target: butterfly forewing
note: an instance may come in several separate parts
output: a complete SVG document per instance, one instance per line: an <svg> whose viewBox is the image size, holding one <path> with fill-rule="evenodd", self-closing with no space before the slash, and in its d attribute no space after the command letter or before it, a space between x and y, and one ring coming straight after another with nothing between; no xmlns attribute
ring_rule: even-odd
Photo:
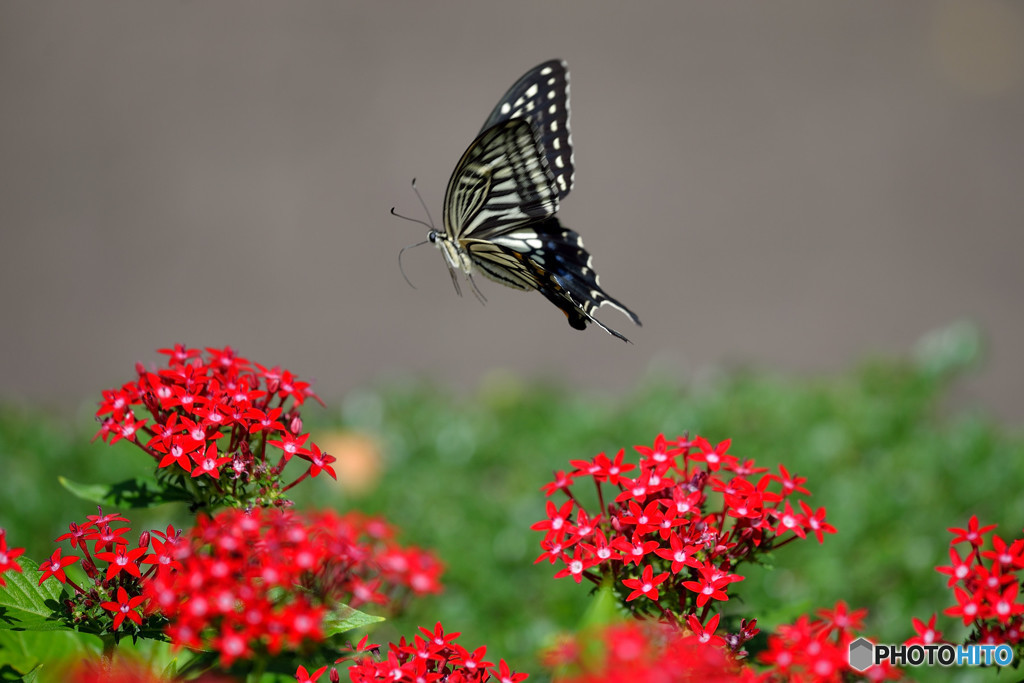
<svg viewBox="0 0 1024 683"><path fill-rule="evenodd" d="M446 191L443 216L445 232L451 240L483 239L537 219L542 219L554 214L558 207L558 196L553 187L550 174L542 157L531 125L521 118L496 124L488 129L467 149L452 175Z"/></svg>
<svg viewBox="0 0 1024 683"><path fill-rule="evenodd" d="M559 60L550 60L532 69L521 77L503 96L482 127L481 132L500 122L518 118L526 119L533 125L539 138L541 148L551 173L559 199L563 199L572 189L574 182L574 161L570 128L569 79L566 62Z"/></svg>

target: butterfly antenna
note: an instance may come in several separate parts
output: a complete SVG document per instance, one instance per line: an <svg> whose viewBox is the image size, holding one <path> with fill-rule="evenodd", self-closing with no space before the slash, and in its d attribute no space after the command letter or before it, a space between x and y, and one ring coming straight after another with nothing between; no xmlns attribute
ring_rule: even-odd
<svg viewBox="0 0 1024 683"><path fill-rule="evenodd" d="M406 250L427 244L431 241L428 239L402 248L399 253L398 260L399 267L404 279L411 288L416 289L415 285L411 282L405 273L402 263L402 256Z"/></svg>
<svg viewBox="0 0 1024 683"><path fill-rule="evenodd" d="M434 226L422 220L406 216L398 213L393 206L390 211L391 215L406 220L417 223L424 226L431 230L434 230Z"/></svg>
<svg viewBox="0 0 1024 683"><path fill-rule="evenodd" d="M427 214L431 229L434 229L434 223L428 207L418 189L416 182L416 178L413 178L411 184L413 190L426 214Z"/></svg>

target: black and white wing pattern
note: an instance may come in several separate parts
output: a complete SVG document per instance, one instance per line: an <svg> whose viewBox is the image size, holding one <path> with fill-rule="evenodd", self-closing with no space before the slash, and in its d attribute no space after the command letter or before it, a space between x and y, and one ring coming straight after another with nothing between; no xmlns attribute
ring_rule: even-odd
<svg viewBox="0 0 1024 683"><path fill-rule="evenodd" d="M460 159L448 183L443 209L443 230L432 230L428 237L443 253L456 290L460 291L457 272L464 272L478 298L484 299L471 276L475 270L508 287L525 290L536 289L563 312L573 328L582 330L591 322L624 341L630 340L593 317L605 303L627 315L638 326L639 317L602 290L589 255L576 232L562 227L555 215L561 201L574 186L574 164L569 126L568 73L563 61L552 60L529 71L507 92L490 115L482 131Z"/></svg>
<svg viewBox="0 0 1024 683"><path fill-rule="evenodd" d="M560 200L570 192L574 183L574 162L570 124L569 77L566 63L561 60L550 60L525 73L504 95L491 113L479 134L496 124L508 120L522 118L530 122L536 131Z"/></svg>

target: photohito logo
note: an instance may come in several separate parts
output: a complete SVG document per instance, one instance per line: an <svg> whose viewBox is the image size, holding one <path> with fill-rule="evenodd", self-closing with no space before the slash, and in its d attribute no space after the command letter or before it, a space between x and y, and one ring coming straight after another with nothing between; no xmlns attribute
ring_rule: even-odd
<svg viewBox="0 0 1024 683"><path fill-rule="evenodd" d="M915 644L911 645L895 644L874 644L864 638L858 638L850 643L848 653L850 666L859 671L864 671L870 667L886 661L895 666L983 666L988 665L1007 666L1013 662L1013 650L1008 644L990 645Z"/></svg>

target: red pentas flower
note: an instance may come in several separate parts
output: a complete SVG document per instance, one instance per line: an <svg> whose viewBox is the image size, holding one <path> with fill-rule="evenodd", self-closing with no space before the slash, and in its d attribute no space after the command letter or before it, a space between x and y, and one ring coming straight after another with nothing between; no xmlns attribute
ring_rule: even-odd
<svg viewBox="0 0 1024 683"><path fill-rule="evenodd" d="M125 618L132 620L138 625L142 625L142 615L136 610L146 598L140 595L131 597L123 587L118 587L117 592L117 599L113 601L102 602L101 607L114 613L113 629L117 630Z"/></svg>
<svg viewBox="0 0 1024 683"><path fill-rule="evenodd" d="M841 681L855 678L876 681L901 679L901 672L887 663L871 667L863 672L853 670L848 661L849 644L863 634L858 634L860 619L866 615L866 609L849 612L846 604L841 601L831 610L819 610L824 617L820 620L813 620L807 616L801 616L794 624L778 626L775 633L768 636L768 648L758 655L757 660L769 668L760 672L758 680L767 683L781 683L789 681Z"/></svg>
<svg viewBox="0 0 1024 683"><path fill-rule="evenodd" d="M446 633L439 621L432 630L421 627L422 639L418 634L411 643L403 637L398 643L389 643L386 653L365 657L345 657L354 661L347 673L353 683L390 683L396 681L445 681L469 683L495 680L501 683L519 683L527 678L528 674L514 672L502 658L497 665L485 659L487 647L479 647L471 652L457 642L459 633ZM364 647L365 639L358 649L364 651L378 646Z"/></svg>
<svg viewBox="0 0 1024 683"><path fill-rule="evenodd" d="M172 566L147 576L143 587L151 612L159 612L169 620L166 632L176 646L200 647L217 651L225 668L237 660L292 651L325 640L325 620L337 609L345 610L369 602L394 602L403 594L439 591L438 579L443 567L430 553L397 545L383 522L358 515L343 516L330 511L302 514L288 510L257 508L250 512L227 510L214 517L201 517L196 527L175 547Z"/></svg>
<svg viewBox="0 0 1024 683"><path fill-rule="evenodd" d="M24 548L7 548L6 529L0 528L0 586L7 586L2 574L9 571L14 572L22 572L22 568L15 560L24 553Z"/></svg>
<svg viewBox="0 0 1024 683"><path fill-rule="evenodd" d="M179 345L159 351L168 356L167 368L148 369L138 364L136 380L104 392L96 414L102 425L97 435L107 442L130 441L148 455L165 480L192 495L195 506L210 509L228 503L237 507L265 506L282 503L285 491L307 477L324 473L336 479L332 456L323 452L303 432L299 409L309 396L318 400L307 382L299 381L290 371L254 364L231 348L198 350ZM284 466L296 456L308 463L304 471L289 482L284 479Z"/></svg>
<svg viewBox="0 0 1024 683"><path fill-rule="evenodd" d="M710 610L729 598L734 583L744 580L736 568L758 555L811 535L820 541L835 529L827 523L824 508L813 509L796 496L807 495L806 480L780 466L778 474L767 473L750 459L742 460L731 453L732 442L726 439L715 444L700 436L667 439L659 434L651 446L635 446L639 462L628 462L622 450L612 460L602 453L590 460L572 460L573 471L557 471L555 481L542 488L548 496L566 495L566 502L546 501L546 517L530 527L544 533L539 561L562 565L554 576L600 584L605 577L614 578L617 594L632 613L671 620L682 631L693 616L702 624L710 624ZM735 654L746 640L740 634L718 634L713 643L724 643ZM579 492L580 487L596 487L598 505L583 503L593 497Z"/></svg>

